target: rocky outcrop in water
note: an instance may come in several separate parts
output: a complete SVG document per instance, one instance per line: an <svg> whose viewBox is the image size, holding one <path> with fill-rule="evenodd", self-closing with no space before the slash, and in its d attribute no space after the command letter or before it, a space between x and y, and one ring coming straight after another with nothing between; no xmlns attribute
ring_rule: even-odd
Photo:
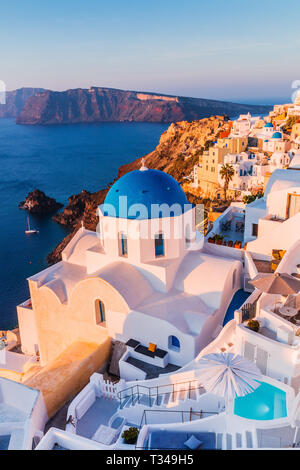
<svg viewBox="0 0 300 470"><path fill-rule="evenodd" d="M53 198L46 196L44 192L37 189L33 190L35 191L30 192L24 201L20 202L19 207L21 209L28 210L28 212L39 215L45 215L52 214L62 208L63 204L59 203Z"/></svg>
<svg viewBox="0 0 300 470"><path fill-rule="evenodd" d="M97 87L92 87L88 89L72 89L61 92L57 92L48 90L42 93L37 93L26 101L25 105L17 119L17 124L38 125L101 122L172 122L184 120L193 120L218 114L225 114L231 116L249 112L253 114L266 113L271 109L266 106L246 105L213 100L164 95Z"/></svg>
<svg viewBox="0 0 300 470"><path fill-rule="evenodd" d="M98 223L97 208L99 205L103 203L108 189L104 189L94 193L89 192L84 190L78 194L70 197L68 206L59 214L53 215L53 220L71 229L71 231L53 251L46 257L49 264L53 264L61 260L61 253L66 246L80 227L82 222L83 222L85 228L89 230L95 231Z"/></svg>
<svg viewBox="0 0 300 470"><path fill-rule="evenodd" d="M83 221L86 228L90 230L96 230L96 226L98 222L98 219L96 213L97 208L104 200L107 190L101 190L95 193L91 193L85 190L82 190L81 193L74 195L70 196L68 200L69 203L62 212L53 216L53 220L63 225L73 228L77 226L79 222Z"/></svg>

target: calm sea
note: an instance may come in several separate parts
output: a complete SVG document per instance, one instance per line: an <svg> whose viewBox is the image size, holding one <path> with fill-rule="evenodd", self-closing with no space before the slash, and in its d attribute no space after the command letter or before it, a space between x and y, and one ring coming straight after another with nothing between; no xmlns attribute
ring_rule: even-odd
<svg viewBox="0 0 300 470"><path fill-rule="evenodd" d="M30 216L31 226L39 230L38 235L26 236L24 232L26 224L27 212L18 209L19 202L25 199L28 192L36 188L40 189L50 196L65 204L69 196L85 189L92 192L103 188L116 177L119 166L132 161L154 149L158 142L161 134L168 126L164 124L140 123L124 123L82 124L62 126L17 126L12 119L0 119L0 215L1 225L0 238L1 242L0 255L0 330L12 328L17 325L16 305L27 299L29 295L26 278L47 267L46 256L62 239L68 233L65 228L52 221L50 217Z"/></svg>

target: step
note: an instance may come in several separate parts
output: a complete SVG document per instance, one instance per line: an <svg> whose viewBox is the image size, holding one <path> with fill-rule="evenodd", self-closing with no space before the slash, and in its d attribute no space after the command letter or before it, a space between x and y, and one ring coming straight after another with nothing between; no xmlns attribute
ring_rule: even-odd
<svg viewBox="0 0 300 470"><path fill-rule="evenodd" d="M163 404L164 396L165 395L158 395L155 400L155 403L153 403L157 406L161 406Z"/></svg>
<svg viewBox="0 0 300 470"><path fill-rule="evenodd" d="M236 439L236 448L241 448L242 446L242 434L240 433L236 433L235 437Z"/></svg>
<svg viewBox="0 0 300 470"><path fill-rule="evenodd" d="M169 403L175 403L177 400L179 392L175 391L176 392L171 392L170 394L170 398Z"/></svg>
<svg viewBox="0 0 300 470"><path fill-rule="evenodd" d="M123 399L122 400L121 404L120 405L120 409L123 409L131 398L131 397L128 396Z"/></svg>
<svg viewBox="0 0 300 470"><path fill-rule="evenodd" d="M167 405L169 403L171 395L171 393L165 393L164 396L163 401L163 405Z"/></svg>
<svg viewBox="0 0 300 470"><path fill-rule="evenodd" d="M188 393L188 395L187 395L189 399L193 400L197 400L197 390L195 389L191 389Z"/></svg>
<svg viewBox="0 0 300 470"><path fill-rule="evenodd" d="M154 403L155 399L154 397L150 397L150 399L148 395L140 395L139 402L140 405L143 405L148 407L152 407Z"/></svg>
<svg viewBox="0 0 300 470"><path fill-rule="evenodd" d="M206 394L206 391L204 387L200 385L199 385L197 389L198 396L200 396L204 394L205 392Z"/></svg>
<svg viewBox="0 0 300 470"><path fill-rule="evenodd" d="M232 450L232 435L230 434L226 434L226 449L228 450Z"/></svg>
<svg viewBox="0 0 300 470"><path fill-rule="evenodd" d="M216 448L217 450L221 450L222 448L223 435L219 433L218 432L216 439Z"/></svg>
<svg viewBox="0 0 300 470"><path fill-rule="evenodd" d="M253 448L253 442L252 433L250 431L246 431L245 436L246 440L246 444L247 448Z"/></svg>

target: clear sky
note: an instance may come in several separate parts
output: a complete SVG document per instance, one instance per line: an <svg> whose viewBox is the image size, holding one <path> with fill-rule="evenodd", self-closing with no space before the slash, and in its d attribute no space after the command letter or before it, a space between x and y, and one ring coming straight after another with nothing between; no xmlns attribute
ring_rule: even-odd
<svg viewBox="0 0 300 470"><path fill-rule="evenodd" d="M300 0L107 0L0 0L0 80L5 80L8 90L23 86L43 87L58 90L80 87L100 86L239 101L244 102L259 102L290 101L292 80L300 79L300 37L299 30Z"/></svg>

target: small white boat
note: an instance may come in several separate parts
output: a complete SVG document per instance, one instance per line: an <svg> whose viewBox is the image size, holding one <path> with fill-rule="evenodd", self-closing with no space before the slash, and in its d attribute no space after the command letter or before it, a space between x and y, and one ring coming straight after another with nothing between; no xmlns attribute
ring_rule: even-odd
<svg viewBox="0 0 300 470"><path fill-rule="evenodd" d="M29 217L27 217L27 229L25 230L25 234L34 234L38 233L38 230L34 229L31 229L30 226Z"/></svg>

